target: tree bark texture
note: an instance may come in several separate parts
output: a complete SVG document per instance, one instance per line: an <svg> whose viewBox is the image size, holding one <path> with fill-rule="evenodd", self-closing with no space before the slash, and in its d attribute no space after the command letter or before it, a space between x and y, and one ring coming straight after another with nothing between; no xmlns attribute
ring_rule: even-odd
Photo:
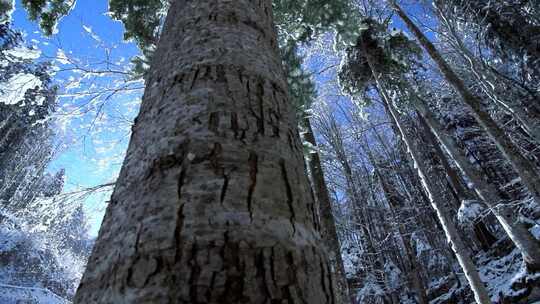
<svg viewBox="0 0 540 304"><path fill-rule="evenodd" d="M277 48L276 32L273 26L271 0L177 0L172 3L149 75L140 113L136 121L125 161L107 211L93 252L75 298L77 303L335 303L330 261L315 228L316 212L307 177L295 118Z"/></svg>

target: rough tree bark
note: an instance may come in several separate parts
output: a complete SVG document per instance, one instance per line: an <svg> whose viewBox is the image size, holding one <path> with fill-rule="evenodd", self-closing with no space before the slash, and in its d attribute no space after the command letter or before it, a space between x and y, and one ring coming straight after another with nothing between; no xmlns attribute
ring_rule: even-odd
<svg viewBox="0 0 540 304"><path fill-rule="evenodd" d="M496 123L482 107L481 100L470 91L465 84L453 70L431 42L413 22L394 0L387 0L409 29L414 35L430 56L434 60L446 81L453 86L463 101L471 111L474 117L494 142L505 157L513 167L520 177L523 184L529 191L536 202L540 204L540 177L536 172L534 164L523 156L509 137Z"/></svg>
<svg viewBox="0 0 540 304"><path fill-rule="evenodd" d="M341 247L336 228L328 188L327 188L318 152L311 153L307 161L311 176L320 219L320 232L321 236L325 242L330 259L332 263L335 277L335 282L340 295L339 298L340 303L351 303L347 281L341 253ZM317 145L316 141L309 118L305 117L303 123L306 129L304 136L305 140L315 148Z"/></svg>
<svg viewBox="0 0 540 304"><path fill-rule="evenodd" d="M287 95L288 90L277 48L276 31L272 25L272 0L177 0L172 3L149 75L140 113L136 121L125 161L109 205L93 252L75 298L77 303L335 303L330 262L315 227L315 206L307 178L294 112Z"/></svg>

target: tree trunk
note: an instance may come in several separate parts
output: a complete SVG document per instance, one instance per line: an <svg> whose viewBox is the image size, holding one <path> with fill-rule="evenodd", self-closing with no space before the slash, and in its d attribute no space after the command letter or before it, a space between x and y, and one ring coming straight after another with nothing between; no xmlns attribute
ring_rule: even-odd
<svg viewBox="0 0 540 304"><path fill-rule="evenodd" d="M477 269L467 252L466 247L458 231L447 212L443 203L438 196L438 192L430 180L427 167L421 159L418 150L410 140L404 130L399 120L398 115L388 102L388 95L384 99L391 118L395 120L399 128L401 136L406 145L413 160L421 181L428 195L431 204L435 211L453 251L459 263L462 268L476 299L477 303L482 304L490 304L490 299L484 284L481 280Z"/></svg>
<svg viewBox="0 0 540 304"><path fill-rule="evenodd" d="M366 49L365 44L361 41L361 46L373 75L377 88L389 117L395 124L403 141L404 142L413 161L418 175L427 194L430 202L435 211L447 238L456 257L469 283L471 289L478 304L490 304L491 302L486 288L472 260L468 254L464 243L458 231L447 212L438 190L431 180L428 168L421 158L420 153L415 144L411 140L405 131L398 114L393 108L390 98L384 89L380 80L380 74L374 65L370 54Z"/></svg>
<svg viewBox="0 0 540 304"><path fill-rule="evenodd" d="M475 118L494 142L505 157L511 164L520 177L523 184L529 191L536 202L540 204L540 178L536 172L534 164L523 156L511 140L482 107L481 102L478 97L472 94L465 84L452 69L430 41L412 21L394 0L388 0L394 10L400 17L438 66L443 76L450 85L452 85L459 94L464 102L469 108Z"/></svg>
<svg viewBox="0 0 540 304"><path fill-rule="evenodd" d="M522 222L520 222L512 208L505 203L506 199L500 195L500 190L493 185L486 182L472 165L468 161L462 152L458 151L458 144L452 136L446 133L441 125L429 111L423 100L419 99L416 105L418 112L425 120L427 124L431 129L438 140L445 149L456 164L472 184L475 191L482 200L493 212L507 234L522 254L524 262L530 270L540 270L540 244L528 230Z"/></svg>
<svg viewBox="0 0 540 304"><path fill-rule="evenodd" d="M375 173L379 180L385 197L388 202L393 218L396 223L400 237L404 247L408 262L407 267L407 274L410 278L411 285L417 295L419 304L428 304L428 301L426 293L426 288L421 276L421 270L419 264L411 246L410 236L406 234L394 211L399 209L401 204L400 199L397 195L396 191L390 187L381 173L370 152L367 150L368 156L373 164Z"/></svg>
<svg viewBox="0 0 540 304"><path fill-rule="evenodd" d="M397 114L386 101L389 113L399 126L402 138L405 143L414 162L423 185L428 195L431 204L435 211L448 240L449 241L459 263L462 268L476 299L477 303L482 304L490 304L490 299L486 289L473 262L467 252L466 247L458 231L447 212L443 203L437 195L438 191L431 183L429 179L428 170L420 157L419 153L413 143L407 138L408 136L403 129L403 127L398 119Z"/></svg>
<svg viewBox="0 0 540 304"><path fill-rule="evenodd" d="M484 92L491 100L514 118L520 126L536 143L540 143L540 126L535 121L534 113L536 110L534 105L521 103L517 100L503 100L500 96L496 89L498 80L490 69L470 51L459 36L453 24L448 18L443 10L439 1L434 1L438 14L439 18L443 21L447 28L451 37L454 41L459 55L465 60L469 62L471 71ZM500 86L497 90L501 90Z"/></svg>
<svg viewBox="0 0 540 304"><path fill-rule="evenodd" d="M351 303L341 252L341 247L336 228L329 193L326 184L318 152L311 153L308 159L308 165L312 179L315 196L318 206L319 215L321 223L321 236L325 242L333 266L335 278L335 283L340 294L338 303ZM306 141L314 147L318 146L313 132L309 118L306 117L302 120L307 132L304 135Z"/></svg>
<svg viewBox="0 0 540 304"><path fill-rule="evenodd" d="M419 120L422 126L422 130L427 140L434 148L436 156L440 161L445 172L449 183L451 187L455 192L458 204L457 209L460 209L460 203L467 200L479 200L468 188L465 188L461 179L455 169L451 167L447 160L447 156L443 152L435 135L422 115L417 112ZM498 240L490 232L481 220L474 223L473 227L479 247L486 251Z"/></svg>
<svg viewBox="0 0 540 304"><path fill-rule="evenodd" d="M519 58L529 57L529 62L533 63L533 66L539 63L540 57L540 40L537 38L540 33L540 26L528 22L525 17L508 14L510 17L514 17L513 20L509 20L491 7L491 4L486 4L485 1L466 1L466 4L469 8L473 22L479 25L488 27L487 36L489 43L493 45L499 43L501 49L494 48L496 52L509 51L514 54Z"/></svg>
<svg viewBox="0 0 540 304"><path fill-rule="evenodd" d="M75 297L77 303L335 303L330 262L315 227L316 212L307 177L294 112L287 95L288 90L277 47L276 32L272 24L272 0L205 0L193 1L177 0L172 3L148 78L146 90L125 160L85 273Z"/></svg>
<svg viewBox="0 0 540 304"><path fill-rule="evenodd" d="M345 149L341 132L333 116L329 122L332 135L331 144L336 153L336 157L342 169L342 173L346 182L345 188L346 186L345 192L352 205L353 218L355 216L356 228L360 230L363 237L362 244L366 249L364 252L369 265L373 267L372 271L381 270L384 264L380 255L376 252L376 248L373 242L372 231L373 225L368 224L369 219L365 211L365 207L367 200L367 194L362 187L358 187L347 155Z"/></svg>

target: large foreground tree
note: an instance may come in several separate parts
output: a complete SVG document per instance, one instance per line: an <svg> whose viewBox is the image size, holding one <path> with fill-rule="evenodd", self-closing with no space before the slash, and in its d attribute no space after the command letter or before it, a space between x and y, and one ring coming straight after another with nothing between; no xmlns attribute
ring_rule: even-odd
<svg viewBox="0 0 540 304"><path fill-rule="evenodd" d="M332 303L335 297L329 263L317 230L315 208L305 173L297 126L278 52L276 33L272 21L272 0L207 0L193 1L177 0L172 2L147 80L147 86L139 116L136 121L125 161L85 274L75 298L76 303Z"/></svg>

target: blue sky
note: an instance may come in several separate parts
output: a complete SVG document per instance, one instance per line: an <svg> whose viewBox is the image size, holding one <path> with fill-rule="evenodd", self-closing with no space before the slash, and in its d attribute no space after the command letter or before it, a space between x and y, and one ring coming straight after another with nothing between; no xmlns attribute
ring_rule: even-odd
<svg viewBox="0 0 540 304"><path fill-rule="evenodd" d="M18 0L13 17L13 27L25 33L25 40L28 45L37 47L42 51L41 60L52 61L58 71L54 77L55 81L59 87L58 131L58 151L57 156L50 165L49 171L54 172L62 168L66 170L66 183L64 192L68 193L113 181L118 173L129 138L130 124L137 112L142 86L140 82L126 82L125 75L119 73L130 69L130 58L139 53L135 44L123 41L123 25L107 16L108 0L78 1L73 11L60 22L57 33L51 37L44 37L36 23L28 20L26 12ZM91 217L91 234L96 235L104 211L105 201L110 197L110 192L102 192L83 199L86 209ZM87 73L89 68L96 70L113 70L115 73ZM113 94L114 90L123 87L131 89ZM93 94L106 88L111 91L103 94Z"/></svg>

